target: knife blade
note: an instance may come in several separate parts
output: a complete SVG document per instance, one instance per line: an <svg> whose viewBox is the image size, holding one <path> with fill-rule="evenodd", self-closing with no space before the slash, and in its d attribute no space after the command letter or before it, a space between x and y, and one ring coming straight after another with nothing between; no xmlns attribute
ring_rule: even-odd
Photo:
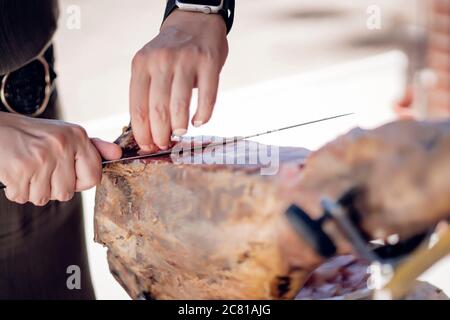
<svg viewBox="0 0 450 320"><path fill-rule="evenodd" d="M355 113L347 113L325 118L319 119L288 126L280 128L262 132L255 134L244 136L228 138L223 141L219 142L212 143L205 145L192 146L192 147L184 149L183 151L194 151L203 149L208 147L209 148L227 144L230 143L235 143L240 141L257 137L282 131L312 124L316 123L330 120L354 114ZM102 165L135 160L141 159L153 158L172 154L172 150L168 150L166 151L161 151L156 153L140 155L113 160L103 161Z"/></svg>
<svg viewBox="0 0 450 320"><path fill-rule="evenodd" d="M353 113L347 113L319 119L318 119L297 124L291 125L284 127L270 130L258 133L245 136L236 137L225 139L224 141L203 145L193 146L189 148L183 149L183 151L194 151L201 150L208 147L209 148L237 142L248 139L270 134L299 127L335 119L355 114ZM153 158L172 154L173 150L167 150L149 154L140 155L113 160L108 160L102 161L102 165L135 160ZM0 182L0 190L7 187Z"/></svg>

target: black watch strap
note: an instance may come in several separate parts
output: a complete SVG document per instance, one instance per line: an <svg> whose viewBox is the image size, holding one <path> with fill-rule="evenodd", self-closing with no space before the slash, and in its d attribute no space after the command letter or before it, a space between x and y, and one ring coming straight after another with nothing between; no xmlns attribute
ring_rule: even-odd
<svg viewBox="0 0 450 320"><path fill-rule="evenodd" d="M224 0L223 8L219 11L219 13L223 18L225 22L227 29L227 34L229 33L232 27L234 20L235 4L235 0ZM168 0L167 3L164 16L163 23L171 13L177 8L176 1L177 0Z"/></svg>

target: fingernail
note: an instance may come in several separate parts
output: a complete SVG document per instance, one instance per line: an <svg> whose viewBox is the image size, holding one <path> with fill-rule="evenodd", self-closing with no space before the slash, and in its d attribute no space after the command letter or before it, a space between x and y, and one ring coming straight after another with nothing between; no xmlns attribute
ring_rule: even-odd
<svg viewBox="0 0 450 320"><path fill-rule="evenodd" d="M144 151L150 151L151 150L151 146L149 145L145 145L141 146L141 149Z"/></svg>
<svg viewBox="0 0 450 320"><path fill-rule="evenodd" d="M178 136L182 136L186 134L187 132L187 130L183 128L179 128L181 129L176 129L173 131L173 135Z"/></svg>
<svg viewBox="0 0 450 320"><path fill-rule="evenodd" d="M204 123L201 121L194 121L194 124L193 122L194 127L198 128L199 127Z"/></svg>
<svg viewBox="0 0 450 320"><path fill-rule="evenodd" d="M162 150L166 150L170 147L167 146L157 146Z"/></svg>

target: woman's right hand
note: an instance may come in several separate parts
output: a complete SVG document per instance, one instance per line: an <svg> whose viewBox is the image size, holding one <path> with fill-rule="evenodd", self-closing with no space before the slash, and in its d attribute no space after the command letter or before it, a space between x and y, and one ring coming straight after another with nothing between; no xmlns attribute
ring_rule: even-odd
<svg viewBox="0 0 450 320"><path fill-rule="evenodd" d="M1 150L0 165L0 181L6 186L5 193L9 200L22 204L30 202L38 206L44 206L50 200L68 201L73 197L74 193L92 188L100 182L102 170L102 157L107 160L119 159L122 153L121 148L114 144L95 139L90 139L82 127L57 120L38 119L0 112L0 146Z"/></svg>

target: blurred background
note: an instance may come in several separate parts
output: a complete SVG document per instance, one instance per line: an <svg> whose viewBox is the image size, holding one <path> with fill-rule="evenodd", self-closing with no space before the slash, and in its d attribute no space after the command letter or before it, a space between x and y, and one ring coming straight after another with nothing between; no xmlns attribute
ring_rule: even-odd
<svg viewBox="0 0 450 320"><path fill-rule="evenodd" d="M435 21L430 4L434 1L404 0L237 0L235 25L229 37L230 53L221 78L221 89L213 118L210 123L199 129L189 128L188 135L206 134L227 136L248 134L345 112L356 112L351 117L261 138L260 142L315 148L356 126L373 127L400 117L424 118L449 116L448 83L444 81L443 89L430 98L428 87L439 82L429 68L434 67L443 69L443 77L447 77L448 55L436 53L431 63L428 59L430 42L425 42L431 31L429 21ZM165 0L61 0L61 12L56 42L58 82L65 120L84 125L91 136L114 140L120 133L122 127L128 124L128 90L131 60L136 51L157 35L165 6ZM91 269L98 299L128 299L127 295L109 274L104 248L93 242L93 214L94 190L84 193L86 229ZM450 294L450 263L448 258L439 264L423 277ZM440 35L450 29L446 21L439 20L433 42L438 52L449 44ZM80 28L73 28L72 21L74 6L80 10ZM427 101L435 101L432 108ZM194 95L192 109L196 107Z"/></svg>
<svg viewBox="0 0 450 320"><path fill-rule="evenodd" d="M404 29L420 22L423 8L418 0L336 0L242 0L237 3L235 27L229 36L230 54L222 76L222 89L227 90L246 86L263 81L288 76L370 56L401 48L405 40ZM89 121L94 118L126 111L128 107L128 84L130 73L130 62L135 52L158 33L165 4L165 0L133 0L125 2L118 0L62 0L60 28L57 37L57 49L59 64L60 91L64 102L66 119L76 121ZM372 5L380 8L381 28L372 30L367 29L368 11ZM81 29L67 29L72 5L77 5L81 10Z"/></svg>

